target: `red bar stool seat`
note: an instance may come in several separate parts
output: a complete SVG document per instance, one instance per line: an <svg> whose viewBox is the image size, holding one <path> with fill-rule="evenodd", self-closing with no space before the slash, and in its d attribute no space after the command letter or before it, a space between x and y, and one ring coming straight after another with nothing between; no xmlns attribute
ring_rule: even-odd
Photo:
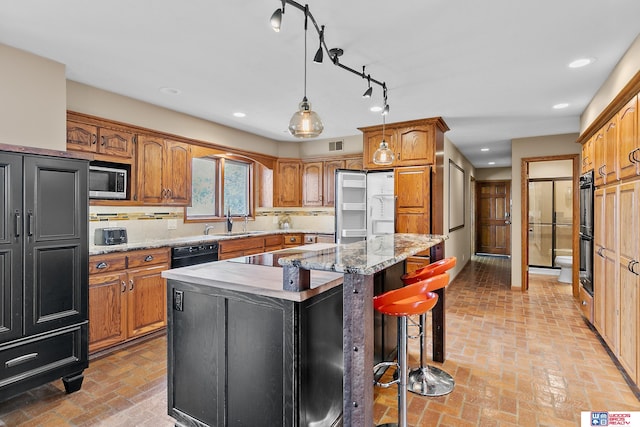
<svg viewBox="0 0 640 427"><path fill-rule="evenodd" d="M438 295L429 291L430 286L437 289L447 285L449 279L449 274L445 273L407 286L389 291L373 298L374 309L383 314L397 317L398 325L398 351L397 362L381 362L374 367L374 371L384 366L396 366L398 372L397 379L386 383L375 383L380 386L387 387L398 383L398 424L390 423L382 425L388 427L399 425L401 427L407 427L407 382L408 378L407 355L407 318L412 315L421 315L432 309L438 301Z"/></svg>
<svg viewBox="0 0 640 427"><path fill-rule="evenodd" d="M419 322L419 330L418 337L420 340L420 366L409 371L408 384L408 390L414 393L432 397L445 395L451 392L455 386L455 382L452 376L443 370L435 366L429 365L425 362L424 335L424 327L426 323L426 314L421 314ZM456 257L450 257L432 263L414 272L403 275L401 279L405 285L409 285L442 274L455 266L457 261ZM433 292L448 285L448 281L436 288L432 286L428 291Z"/></svg>

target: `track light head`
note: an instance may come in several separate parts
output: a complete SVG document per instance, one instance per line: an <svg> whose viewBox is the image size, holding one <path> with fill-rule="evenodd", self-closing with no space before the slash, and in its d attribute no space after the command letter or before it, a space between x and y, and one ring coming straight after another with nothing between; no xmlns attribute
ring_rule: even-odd
<svg viewBox="0 0 640 427"><path fill-rule="evenodd" d="M279 32L280 31L282 18L283 10L279 8L271 15L270 22L272 27L275 32Z"/></svg>
<svg viewBox="0 0 640 427"><path fill-rule="evenodd" d="M362 94L363 98L370 98L372 95L373 88L371 86L371 79L369 74L367 77L368 82L368 86L367 90ZM365 67L363 65L363 75L364 73L364 69Z"/></svg>
<svg viewBox="0 0 640 427"><path fill-rule="evenodd" d="M319 47L318 50L317 50L313 60L316 63L322 63L323 61L323 52L322 47Z"/></svg>
<svg viewBox="0 0 640 427"><path fill-rule="evenodd" d="M381 114L384 116L388 115L389 113L389 105L387 104L386 103Z"/></svg>

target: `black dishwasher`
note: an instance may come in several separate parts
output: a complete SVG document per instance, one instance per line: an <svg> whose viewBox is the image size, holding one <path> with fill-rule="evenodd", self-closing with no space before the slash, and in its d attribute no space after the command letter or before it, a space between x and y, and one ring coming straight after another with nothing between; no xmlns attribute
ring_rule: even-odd
<svg viewBox="0 0 640 427"><path fill-rule="evenodd" d="M206 244L177 247L172 248L171 264L171 268L175 268L216 261L218 260L218 243L216 242Z"/></svg>

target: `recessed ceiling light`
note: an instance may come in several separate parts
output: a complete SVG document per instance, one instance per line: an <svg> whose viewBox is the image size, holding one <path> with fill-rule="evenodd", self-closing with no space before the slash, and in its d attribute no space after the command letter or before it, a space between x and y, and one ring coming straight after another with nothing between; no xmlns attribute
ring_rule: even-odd
<svg viewBox="0 0 640 427"><path fill-rule="evenodd" d="M234 111L233 116L240 118L246 117L246 114L242 112L235 112Z"/></svg>
<svg viewBox="0 0 640 427"><path fill-rule="evenodd" d="M481 148L481 151L483 152L487 152L491 149L487 148Z"/></svg>
<svg viewBox="0 0 640 427"><path fill-rule="evenodd" d="M495 165L495 162L491 161L493 162L488 162L489 165Z"/></svg>
<svg viewBox="0 0 640 427"><path fill-rule="evenodd" d="M571 68L580 68L588 65L594 62L596 58L581 58L571 62L568 66Z"/></svg>
<svg viewBox="0 0 640 427"><path fill-rule="evenodd" d="M166 87L162 87L159 89L162 93L166 94L173 95L179 95L181 92L182 91L176 88Z"/></svg>
<svg viewBox="0 0 640 427"><path fill-rule="evenodd" d="M382 111L382 107L380 106L374 106L370 108L370 111L374 112L378 112Z"/></svg>
<svg viewBox="0 0 640 427"><path fill-rule="evenodd" d="M567 103L558 103L553 106L554 109L563 109L568 107L570 105Z"/></svg>

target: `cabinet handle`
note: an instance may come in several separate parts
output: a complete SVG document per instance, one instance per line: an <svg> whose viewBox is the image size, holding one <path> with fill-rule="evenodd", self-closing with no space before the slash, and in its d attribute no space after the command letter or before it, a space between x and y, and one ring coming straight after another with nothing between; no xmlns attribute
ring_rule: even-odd
<svg viewBox="0 0 640 427"><path fill-rule="evenodd" d="M134 283L133 279L130 279L129 282L129 290L132 291L134 290Z"/></svg>
<svg viewBox="0 0 640 427"><path fill-rule="evenodd" d="M108 267L108 264L105 262L99 262L96 266L95 268L98 269L104 269Z"/></svg>
<svg viewBox="0 0 640 427"><path fill-rule="evenodd" d="M630 262L631 265L629 269L630 269L630 271L636 275L640 275L640 273L635 270L635 266L640 263L637 262L639 261L634 261L636 260Z"/></svg>
<svg viewBox="0 0 640 427"><path fill-rule="evenodd" d="M16 211L15 214L15 233L16 237L19 237L21 234L21 216L19 211Z"/></svg>
<svg viewBox="0 0 640 427"><path fill-rule="evenodd" d="M92 145L95 145L97 142L97 134L93 133L95 134L92 134Z"/></svg>
<svg viewBox="0 0 640 427"><path fill-rule="evenodd" d="M106 145L106 140L105 136L101 136L101 145L104 146Z"/></svg>
<svg viewBox="0 0 640 427"><path fill-rule="evenodd" d="M28 236L32 236L33 234L33 230L34 226L33 221L33 212L31 211L29 211L27 215L28 216L27 227L27 234Z"/></svg>
<svg viewBox="0 0 640 427"><path fill-rule="evenodd" d="M640 159L637 158L636 155L639 151L640 153L640 148L637 148L631 152L632 163L633 162L640 162Z"/></svg>
<svg viewBox="0 0 640 427"><path fill-rule="evenodd" d="M153 260L155 258L151 255L147 255L144 260L145 262L149 262Z"/></svg>
<svg viewBox="0 0 640 427"><path fill-rule="evenodd" d="M17 365L31 361L37 358L39 353L35 352L37 353L32 353L20 356L9 360L5 362L5 368L10 368Z"/></svg>
<svg viewBox="0 0 640 427"><path fill-rule="evenodd" d="M121 292L124 293L126 291L127 287L126 283L125 281L121 281Z"/></svg>
<svg viewBox="0 0 640 427"><path fill-rule="evenodd" d="M172 198L172 189L167 189L167 198Z"/></svg>

